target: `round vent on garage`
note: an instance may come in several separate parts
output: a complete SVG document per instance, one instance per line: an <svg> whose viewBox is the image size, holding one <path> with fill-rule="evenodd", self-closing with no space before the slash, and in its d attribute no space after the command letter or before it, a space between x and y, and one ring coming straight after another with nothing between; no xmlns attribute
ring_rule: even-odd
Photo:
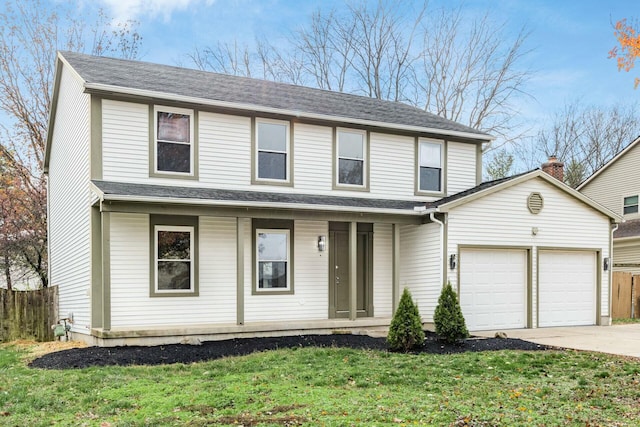
<svg viewBox="0 0 640 427"><path fill-rule="evenodd" d="M536 192L532 192L529 196L527 200L527 206L530 212L534 214L537 214L542 210L543 206L543 199L540 193Z"/></svg>

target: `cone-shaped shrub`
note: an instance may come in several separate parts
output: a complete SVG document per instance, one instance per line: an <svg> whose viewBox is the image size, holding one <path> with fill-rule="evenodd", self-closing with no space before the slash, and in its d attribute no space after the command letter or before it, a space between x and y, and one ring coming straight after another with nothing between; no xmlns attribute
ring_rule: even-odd
<svg viewBox="0 0 640 427"><path fill-rule="evenodd" d="M407 352L423 345L425 338L420 315L417 305L413 301L410 292L405 288L402 295L397 309L392 320L387 338L388 344L391 350Z"/></svg>
<svg viewBox="0 0 640 427"><path fill-rule="evenodd" d="M469 337L469 335L456 293L454 292L450 282L444 287L439 298L438 303L434 315L435 331L439 337L449 343L453 343Z"/></svg>

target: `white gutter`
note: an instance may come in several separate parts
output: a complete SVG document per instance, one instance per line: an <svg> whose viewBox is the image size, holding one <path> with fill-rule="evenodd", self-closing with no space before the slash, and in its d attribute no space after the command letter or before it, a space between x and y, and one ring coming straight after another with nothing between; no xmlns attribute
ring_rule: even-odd
<svg viewBox="0 0 640 427"><path fill-rule="evenodd" d="M440 248L442 248L443 254L440 260L439 277L440 281L440 285L443 286L444 284L443 280L444 278L443 272L445 267L443 263L446 263L445 259L446 257L446 248L444 248L444 223L441 221L435 218L435 209L429 213L429 217L431 221L436 223L440 225Z"/></svg>
<svg viewBox="0 0 640 427"><path fill-rule="evenodd" d="M180 102L184 102L218 107L244 110L255 112L270 113L328 121L365 125L397 130L432 133L439 135L453 136L486 141L493 141L495 137L488 135L418 126L413 126L370 120L336 116L269 107L251 104L247 104L180 95L141 89L137 89L97 83L85 83L86 92L106 92L144 97L158 98Z"/></svg>
<svg viewBox="0 0 640 427"><path fill-rule="evenodd" d="M423 212L397 209L356 207L310 204L288 203L282 203L250 201L228 201L197 199L139 196L102 194L101 198L101 202L115 201L130 202L182 204L208 206L254 208L288 209L309 210L335 211L340 212L374 213L414 216L421 216Z"/></svg>

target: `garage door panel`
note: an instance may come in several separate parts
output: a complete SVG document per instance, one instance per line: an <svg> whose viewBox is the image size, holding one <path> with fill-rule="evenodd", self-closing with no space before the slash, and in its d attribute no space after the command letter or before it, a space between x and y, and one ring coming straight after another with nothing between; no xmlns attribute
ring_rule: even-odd
<svg viewBox="0 0 640 427"><path fill-rule="evenodd" d="M462 249L460 255L460 299L462 311L469 330L479 330L521 328L526 326L526 304L527 262L526 251L522 250L482 249Z"/></svg>
<svg viewBox="0 0 640 427"><path fill-rule="evenodd" d="M596 253L591 251L540 251L539 258L539 327L592 325L596 323Z"/></svg>

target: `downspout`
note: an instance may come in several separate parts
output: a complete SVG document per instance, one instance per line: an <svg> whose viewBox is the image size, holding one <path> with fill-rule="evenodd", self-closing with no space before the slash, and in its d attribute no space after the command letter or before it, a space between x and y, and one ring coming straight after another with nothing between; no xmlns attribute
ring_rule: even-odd
<svg viewBox="0 0 640 427"><path fill-rule="evenodd" d="M618 228L619 228L619 224L616 223L611 226L611 230L609 238L609 254L608 289L608 295L609 317L609 324L613 323L612 322L612 292L613 282L612 284L613 272L614 261L613 254L613 235ZM631 300L631 318L634 318L635 305L634 304L634 297ZM633 282L631 291L633 296Z"/></svg>
<svg viewBox="0 0 640 427"><path fill-rule="evenodd" d="M435 211L429 212L429 219L434 222L440 225L440 246L443 255L440 259L441 265L440 263L439 273L440 285L443 286L444 284L443 282L444 276L443 272L445 267L446 249L444 246L444 223L435 217Z"/></svg>

